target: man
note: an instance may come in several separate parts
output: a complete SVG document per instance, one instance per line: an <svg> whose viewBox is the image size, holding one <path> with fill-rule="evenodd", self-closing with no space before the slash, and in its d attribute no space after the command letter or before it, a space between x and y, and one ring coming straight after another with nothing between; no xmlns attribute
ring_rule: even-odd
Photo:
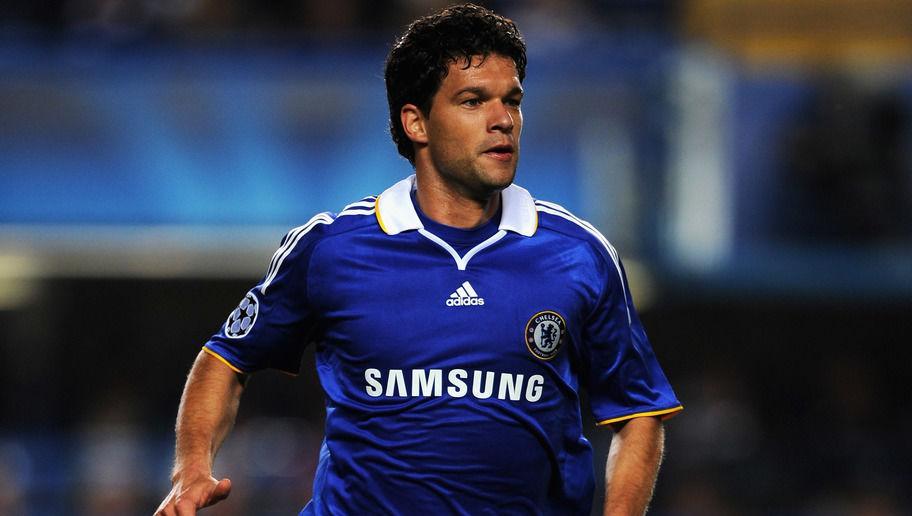
<svg viewBox="0 0 912 516"><path fill-rule="evenodd" d="M514 23L482 8L464 4L414 22L390 50L385 73L393 139L416 173L376 196L349 205L337 215L321 214L287 234L261 282L249 293L199 355L189 376L179 411L173 487L157 514L191 514L228 496L230 480L212 478L212 459L233 422L247 373L269 367L296 373L305 344L315 342L318 373L327 398L326 428L312 498L301 514L589 514L594 486L591 447L582 434L579 390L586 387L597 420L616 429L608 459L606 514L643 514L650 498L662 453L663 433L660 420L682 409L655 359L635 311L616 252L594 228L555 204L534 200L526 190L512 184L520 152L525 46Z"/></svg>

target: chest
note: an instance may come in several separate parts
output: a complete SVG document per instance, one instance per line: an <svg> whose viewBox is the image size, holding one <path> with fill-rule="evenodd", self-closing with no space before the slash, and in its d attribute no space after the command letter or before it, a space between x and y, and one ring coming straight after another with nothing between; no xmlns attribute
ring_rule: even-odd
<svg viewBox="0 0 912 516"><path fill-rule="evenodd" d="M359 241L316 251L309 270L310 299L321 325L323 341L341 360L384 368L462 367L467 364L486 369L515 369L546 362L556 365L566 362L569 347L579 338L579 330L599 287L588 266L587 255L572 247L559 247L510 234L465 260L415 232L401 237Z"/></svg>

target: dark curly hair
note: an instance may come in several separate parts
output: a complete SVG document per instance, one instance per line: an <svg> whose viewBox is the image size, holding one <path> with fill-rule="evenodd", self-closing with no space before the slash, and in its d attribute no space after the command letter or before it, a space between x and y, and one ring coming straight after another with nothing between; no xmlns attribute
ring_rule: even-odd
<svg viewBox="0 0 912 516"><path fill-rule="evenodd" d="M402 106L408 103L414 104L426 115L430 115L431 101L447 74L450 63L477 56L487 57L493 53L511 58L515 63L520 82L525 78L526 56L526 47L521 35L514 22L487 9L473 4L463 4L449 7L437 13L418 19L410 24L405 33L396 40L387 58L385 66L385 79L390 115L390 132L400 154L414 164L415 152L411 141L406 135L401 122L400 113Z"/></svg>

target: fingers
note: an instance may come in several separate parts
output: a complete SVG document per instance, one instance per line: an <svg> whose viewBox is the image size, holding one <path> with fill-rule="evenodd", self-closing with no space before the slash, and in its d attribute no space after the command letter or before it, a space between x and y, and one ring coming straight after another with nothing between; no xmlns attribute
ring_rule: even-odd
<svg viewBox="0 0 912 516"><path fill-rule="evenodd" d="M176 492L172 489L172 490L155 511L154 516L176 516L175 510L173 506L173 500Z"/></svg>
<svg viewBox="0 0 912 516"><path fill-rule="evenodd" d="M198 507L196 503L188 499L184 499L177 501L169 497L163 503L156 512L154 516L195 516Z"/></svg>
<svg viewBox="0 0 912 516"><path fill-rule="evenodd" d="M177 516L179 513L174 502L170 497L164 501L154 514L154 516Z"/></svg>
<svg viewBox="0 0 912 516"><path fill-rule="evenodd" d="M209 500L205 503L204 507L217 503L225 499L229 496L231 489L231 481L227 478L222 478L216 485L209 496Z"/></svg>
<svg viewBox="0 0 912 516"><path fill-rule="evenodd" d="M196 514L197 504L190 500L184 499L174 504L176 516L195 516Z"/></svg>
<svg viewBox="0 0 912 516"><path fill-rule="evenodd" d="M155 516L195 516L198 509L210 506L227 498L231 490L231 483L230 479L225 478L217 482L211 478L207 481L196 483L185 489L178 485L173 489L155 512Z"/></svg>

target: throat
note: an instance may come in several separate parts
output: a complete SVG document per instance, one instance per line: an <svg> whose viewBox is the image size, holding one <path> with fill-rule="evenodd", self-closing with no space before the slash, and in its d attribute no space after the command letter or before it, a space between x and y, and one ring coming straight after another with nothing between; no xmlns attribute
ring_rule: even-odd
<svg viewBox="0 0 912 516"><path fill-rule="evenodd" d="M485 200L477 200L462 196L445 194L441 192L435 192L420 188L412 193L412 198L417 211L421 214L437 223L454 228L466 230L477 228L486 224L499 213L501 205L501 197L499 191Z"/></svg>
<svg viewBox="0 0 912 516"><path fill-rule="evenodd" d="M424 226L425 230L437 236L461 253L466 251L494 235L499 229L501 214L498 202L498 209L483 221L470 227L463 227L442 223L429 216L418 203L415 192L412 191L412 200L416 213Z"/></svg>

